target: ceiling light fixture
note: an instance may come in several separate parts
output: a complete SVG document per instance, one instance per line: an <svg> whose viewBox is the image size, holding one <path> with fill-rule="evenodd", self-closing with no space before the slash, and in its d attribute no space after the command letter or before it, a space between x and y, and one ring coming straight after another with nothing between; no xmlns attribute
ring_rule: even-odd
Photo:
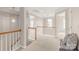
<svg viewBox="0 0 79 59"><path fill-rule="evenodd" d="M17 21L14 19L12 19L12 23L15 23Z"/></svg>

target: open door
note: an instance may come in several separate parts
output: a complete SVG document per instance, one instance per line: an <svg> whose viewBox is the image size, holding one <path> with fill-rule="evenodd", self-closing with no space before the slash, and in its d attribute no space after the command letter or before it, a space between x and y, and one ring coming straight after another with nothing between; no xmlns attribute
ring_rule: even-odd
<svg viewBox="0 0 79 59"><path fill-rule="evenodd" d="M66 31L66 13L67 12L63 11L56 14L56 34L58 38L63 39L65 35Z"/></svg>

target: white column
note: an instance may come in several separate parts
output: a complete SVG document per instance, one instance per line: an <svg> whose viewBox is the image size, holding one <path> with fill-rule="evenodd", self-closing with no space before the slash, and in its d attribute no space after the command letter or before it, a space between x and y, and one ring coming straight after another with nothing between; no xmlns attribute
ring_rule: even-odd
<svg viewBox="0 0 79 59"><path fill-rule="evenodd" d="M21 44L22 48L26 48L27 43L28 39L28 18L27 14L28 16L27 11L24 7L21 7L20 10L20 27L22 31L21 34Z"/></svg>

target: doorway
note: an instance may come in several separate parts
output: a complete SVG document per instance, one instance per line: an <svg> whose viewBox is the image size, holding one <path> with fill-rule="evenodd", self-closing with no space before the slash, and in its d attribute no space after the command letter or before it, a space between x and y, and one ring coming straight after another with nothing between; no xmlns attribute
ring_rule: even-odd
<svg viewBox="0 0 79 59"><path fill-rule="evenodd" d="M61 11L63 12L58 12L56 15L56 35L59 39L63 39L65 37L66 31L66 11Z"/></svg>

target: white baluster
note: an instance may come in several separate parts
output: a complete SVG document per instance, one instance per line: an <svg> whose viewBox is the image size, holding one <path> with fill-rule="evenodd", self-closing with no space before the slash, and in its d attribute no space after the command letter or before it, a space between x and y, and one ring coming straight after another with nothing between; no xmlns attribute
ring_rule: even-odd
<svg viewBox="0 0 79 59"><path fill-rule="evenodd" d="M10 47L11 52L12 50L12 32L10 35L10 45L11 43Z"/></svg>
<svg viewBox="0 0 79 59"><path fill-rule="evenodd" d="M13 45L12 43L13 47L13 51L14 49L15 43L14 45L15 41L14 43L15 37L15 33L13 33Z"/></svg>
<svg viewBox="0 0 79 59"><path fill-rule="evenodd" d="M0 52L1 50L1 34L0 36Z"/></svg>
<svg viewBox="0 0 79 59"><path fill-rule="evenodd" d="M14 48L13 49L14 46L14 33L12 33L12 51Z"/></svg>
<svg viewBox="0 0 79 59"><path fill-rule="evenodd" d="M16 32L15 35L15 50L17 48L16 45L17 45L17 41L18 37L16 36L18 36L18 32Z"/></svg>
<svg viewBox="0 0 79 59"><path fill-rule="evenodd" d="M6 52L7 50L7 46L8 48L7 43L7 34L5 35L6 39L5 38L6 46Z"/></svg>
<svg viewBox="0 0 79 59"><path fill-rule="evenodd" d="M20 32L17 32L17 40L20 42L21 42L20 38ZM20 40L20 41L19 41L19 40Z"/></svg>
<svg viewBox="0 0 79 59"><path fill-rule="evenodd" d="M2 49L3 47L2 44L3 46L2 41L2 34L1 37L1 51L4 49Z"/></svg>
<svg viewBox="0 0 79 59"><path fill-rule="evenodd" d="M16 40L20 39L19 38L18 35L19 37L18 33L20 32L17 32L17 39Z"/></svg>
<svg viewBox="0 0 79 59"><path fill-rule="evenodd" d="M16 32L16 43L17 45L18 36L18 32Z"/></svg>
<svg viewBox="0 0 79 59"><path fill-rule="evenodd" d="M16 37L15 39L16 35L15 37L16 33L15 31L13 34L14 39L13 40L13 49L15 49L15 43Z"/></svg>
<svg viewBox="0 0 79 59"><path fill-rule="evenodd" d="M11 35L11 52L13 50L12 47L13 40L12 37L12 32Z"/></svg>
<svg viewBox="0 0 79 59"><path fill-rule="evenodd" d="M1 34L0 36L0 52L1 50Z"/></svg>
<svg viewBox="0 0 79 59"><path fill-rule="evenodd" d="M0 37L0 52L1 50L1 35Z"/></svg>
<svg viewBox="0 0 79 59"><path fill-rule="evenodd" d="M14 34L12 32L11 38L12 42L11 45L11 49L13 52L14 42Z"/></svg>
<svg viewBox="0 0 79 59"><path fill-rule="evenodd" d="M9 44L8 48L10 52L11 50L11 41L10 37L11 37L9 33L8 38L8 43L9 41L8 46Z"/></svg>
<svg viewBox="0 0 79 59"><path fill-rule="evenodd" d="M16 40L16 44L18 44L18 38L19 40L18 36L18 32L17 31Z"/></svg>

